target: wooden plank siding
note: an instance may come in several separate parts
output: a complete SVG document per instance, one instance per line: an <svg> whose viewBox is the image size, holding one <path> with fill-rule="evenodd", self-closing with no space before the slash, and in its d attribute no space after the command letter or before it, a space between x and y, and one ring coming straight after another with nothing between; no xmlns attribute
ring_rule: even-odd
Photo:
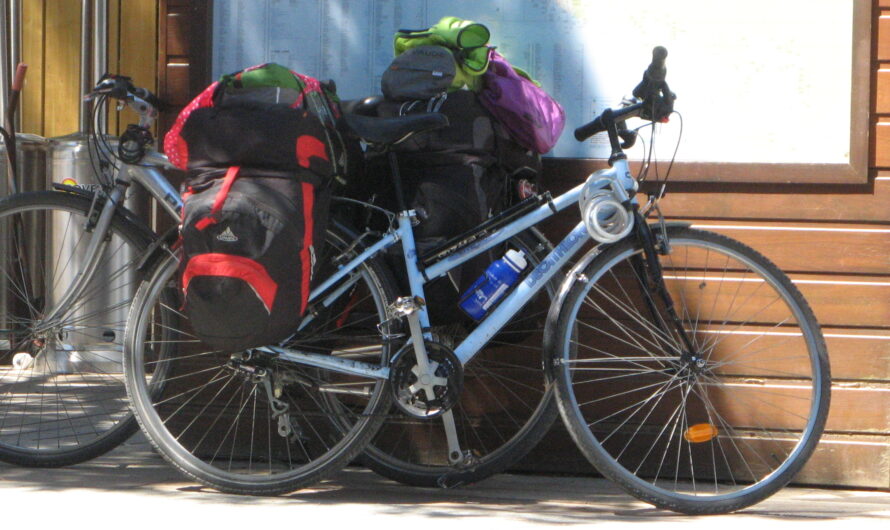
<svg viewBox="0 0 890 530"><path fill-rule="evenodd" d="M82 95L79 84L80 74L80 40L81 0L24 0L22 12L23 31L22 58L30 66L22 99L22 131L49 137L66 135L77 131L79 107ZM159 0L109 0L108 33L108 71L132 77L135 84L157 91L157 41ZM112 107L109 111L109 132L119 132L117 112ZM136 118L128 109L124 116L124 124Z"/></svg>
<svg viewBox="0 0 890 530"><path fill-rule="evenodd" d="M158 53L159 97L169 105L159 120L160 131L165 132L172 124L181 109L210 82L210 58L211 2L207 0L194 1L182 0L166 0L161 2L160 15L161 23L158 44Z"/></svg>
<svg viewBox="0 0 890 530"><path fill-rule="evenodd" d="M797 482L885 488L890 488L890 0L874 0L872 96L870 104L872 141L869 184L856 186L808 185L772 186L711 183L678 183L668 187L669 193L661 204L665 216L738 239L765 255L786 271L807 299L824 329L833 377L832 404L824 438L810 462L798 477ZM526 468L577 471L581 459L561 434L555 433L523 463ZM567 165L552 161L548 166L560 172L547 174L551 189L558 193L578 183L579 176L563 170Z"/></svg>

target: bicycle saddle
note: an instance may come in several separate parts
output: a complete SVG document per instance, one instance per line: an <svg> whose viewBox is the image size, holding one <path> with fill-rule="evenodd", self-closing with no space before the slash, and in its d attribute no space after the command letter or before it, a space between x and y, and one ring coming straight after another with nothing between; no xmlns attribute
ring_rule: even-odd
<svg viewBox="0 0 890 530"><path fill-rule="evenodd" d="M344 114L358 114L366 116L377 116L377 106L386 100L383 95L375 95L360 99L348 100L341 100L340 107Z"/></svg>
<svg viewBox="0 0 890 530"><path fill-rule="evenodd" d="M448 118L442 113L427 113L388 118L373 117L356 114L344 114L346 122L353 132L369 144L376 144L389 145L398 143L414 133L429 131L449 126Z"/></svg>

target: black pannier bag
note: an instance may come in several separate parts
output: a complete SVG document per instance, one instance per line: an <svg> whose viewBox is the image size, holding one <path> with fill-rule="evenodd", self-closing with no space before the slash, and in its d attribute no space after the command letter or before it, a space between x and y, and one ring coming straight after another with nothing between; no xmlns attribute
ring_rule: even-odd
<svg viewBox="0 0 890 530"><path fill-rule="evenodd" d="M432 111L443 113L449 118L449 127L425 133L416 134L393 148L398 154L399 167L407 206L417 212L419 224L414 228L418 252L421 256L455 236L473 228L499 209L507 190L508 175L497 163L498 146L493 122L487 110L479 104L475 94L466 90L458 90L432 100L384 101L376 106L377 116L387 117ZM460 295L482 272L491 260L484 254L454 270L446 277L434 280L425 286L426 301L433 324L447 324L466 320L456 305ZM388 209L397 210L387 155L371 152L368 161L368 178L363 186L351 190L350 194L357 197L375 197L376 203ZM401 256L390 256L392 267L401 267ZM407 282L400 289L407 293Z"/></svg>
<svg viewBox="0 0 890 530"><path fill-rule="evenodd" d="M211 346L227 351L235 351L281 341L293 333L305 312L312 276L316 247L323 241L328 198L328 189L319 186L319 179L306 172L300 177L293 173L233 166L226 169L210 170L191 177L187 180L181 232L182 240L181 283L184 294L184 310L190 319L196 335Z"/></svg>
<svg viewBox="0 0 890 530"><path fill-rule="evenodd" d="M183 186L180 281L184 297L184 313L189 317L196 336L216 348L232 351L281 342L294 333L306 310L313 272L314 257L323 243L332 179L345 175L358 144L340 133L340 113L335 97L316 80L269 63L226 76L209 87L184 109L165 139L165 150L174 164L190 172Z"/></svg>

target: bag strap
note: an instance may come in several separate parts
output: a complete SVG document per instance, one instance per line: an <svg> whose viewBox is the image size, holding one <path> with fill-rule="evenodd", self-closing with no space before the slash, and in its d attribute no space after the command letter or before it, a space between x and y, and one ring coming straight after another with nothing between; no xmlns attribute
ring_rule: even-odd
<svg viewBox="0 0 890 530"><path fill-rule="evenodd" d="M216 195L210 212L207 217L203 218L194 225L197 229L202 231L209 226L218 223L217 215L221 210L227 198L231 188L240 171L241 166L230 166L223 179L222 186Z"/></svg>

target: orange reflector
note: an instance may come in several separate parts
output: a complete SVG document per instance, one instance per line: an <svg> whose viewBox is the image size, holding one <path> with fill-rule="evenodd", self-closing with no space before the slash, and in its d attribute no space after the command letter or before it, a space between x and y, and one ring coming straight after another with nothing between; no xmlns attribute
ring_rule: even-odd
<svg viewBox="0 0 890 530"><path fill-rule="evenodd" d="M684 432L684 438L691 443L701 443L709 441L718 436L718 430L715 426L708 423L702 423L691 426Z"/></svg>
<svg viewBox="0 0 890 530"><path fill-rule="evenodd" d="M64 178L66 179L62 180L61 184L68 186L77 186L77 182L73 179L71 178Z"/></svg>

